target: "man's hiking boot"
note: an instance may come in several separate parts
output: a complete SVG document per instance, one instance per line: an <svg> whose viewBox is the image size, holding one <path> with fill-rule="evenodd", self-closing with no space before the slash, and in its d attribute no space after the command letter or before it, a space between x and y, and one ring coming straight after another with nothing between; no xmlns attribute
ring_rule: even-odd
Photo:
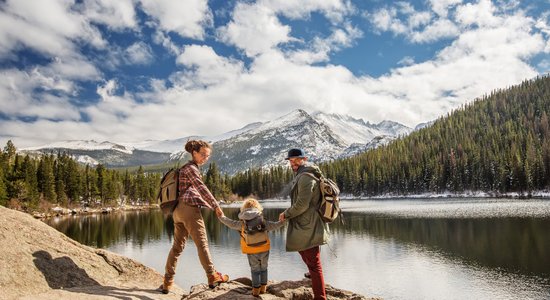
<svg viewBox="0 0 550 300"><path fill-rule="evenodd" d="M253 287L252 291L252 295L255 297L259 297L260 293L260 289L262 288L259 287Z"/></svg>
<svg viewBox="0 0 550 300"><path fill-rule="evenodd" d="M267 285L261 285L259 293L261 294L265 294L267 289Z"/></svg>
<svg viewBox="0 0 550 300"><path fill-rule="evenodd" d="M229 280L229 276L225 274L223 274L219 272L215 272L212 274L208 275L208 282L209 288L213 289L221 283L227 282Z"/></svg>

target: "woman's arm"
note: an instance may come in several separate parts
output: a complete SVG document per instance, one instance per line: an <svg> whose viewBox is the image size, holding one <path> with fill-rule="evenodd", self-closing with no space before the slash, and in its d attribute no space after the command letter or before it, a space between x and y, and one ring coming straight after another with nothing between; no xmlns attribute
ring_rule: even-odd
<svg viewBox="0 0 550 300"><path fill-rule="evenodd" d="M210 205L212 209L216 210L219 206L217 201L202 180L200 173L197 167L193 165L189 167L184 169L184 171L190 180L192 185L194 186L199 193L205 202L206 201Z"/></svg>

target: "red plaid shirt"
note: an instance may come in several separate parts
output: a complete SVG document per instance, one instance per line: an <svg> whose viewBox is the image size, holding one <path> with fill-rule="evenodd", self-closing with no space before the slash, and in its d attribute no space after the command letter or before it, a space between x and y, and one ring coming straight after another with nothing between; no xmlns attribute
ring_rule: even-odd
<svg viewBox="0 0 550 300"><path fill-rule="evenodd" d="M219 205L217 201L202 180L202 177L197 164L192 161L190 161L179 170L179 201L181 201L192 206L203 206L212 209L216 209Z"/></svg>

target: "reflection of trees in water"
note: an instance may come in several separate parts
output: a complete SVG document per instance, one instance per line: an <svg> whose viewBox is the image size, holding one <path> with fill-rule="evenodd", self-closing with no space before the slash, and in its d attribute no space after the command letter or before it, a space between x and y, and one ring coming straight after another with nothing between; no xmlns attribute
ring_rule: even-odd
<svg viewBox="0 0 550 300"><path fill-rule="evenodd" d="M329 226L334 235L360 238L361 235L370 235L380 238L394 239L406 243L420 244L438 250L447 255L461 258L468 262L495 268L505 268L509 271L542 275L546 277L550 275L550 241L550 234L546 233L550 225L550 219L522 218L444 219L422 219L375 216L357 212L344 212L345 224L341 225L338 219ZM90 216L63 219L53 226L83 244L104 248L117 243L133 243L142 246L149 242L159 240L166 234L172 241L173 231L173 224L170 219L165 221L160 210L152 210L148 212L129 212L117 214ZM219 222L212 211L203 208L202 213L211 242L226 247L239 248L239 236L237 231L228 228ZM283 208L269 208L264 210L264 214L268 220L276 221ZM286 229L283 227L270 235L273 243L282 243ZM223 208L225 215L233 219L237 219L239 208Z"/></svg>
<svg viewBox="0 0 550 300"><path fill-rule="evenodd" d="M160 240L165 229L167 230L170 226L164 226L164 220L160 210L153 210L149 211L139 211L107 214L73 217L69 217L61 219L56 223L49 221L49 224L73 239L83 244L93 246L100 248L105 248L122 241L135 243L141 247L146 243L151 241Z"/></svg>
<svg viewBox="0 0 550 300"><path fill-rule="evenodd" d="M547 232L550 227L550 219L530 218L509 218L445 219L441 218L433 219L399 218L368 215L363 213L345 212L345 224L341 225L338 221L331 225L331 230L341 234L367 234L381 238L394 239L402 242L420 244L439 250L451 256L457 256L469 262L495 268L504 268L513 272L542 275L547 277L550 273L550 236Z"/></svg>

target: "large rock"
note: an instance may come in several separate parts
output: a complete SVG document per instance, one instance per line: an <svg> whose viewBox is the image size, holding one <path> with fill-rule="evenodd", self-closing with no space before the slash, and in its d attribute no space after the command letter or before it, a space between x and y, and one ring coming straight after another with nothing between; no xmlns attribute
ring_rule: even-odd
<svg viewBox="0 0 550 300"><path fill-rule="evenodd" d="M106 251L82 245L40 221L27 214L0 206L0 299L138 299L142 300L159 299L173 300L179 299L258 299L251 296L251 283L249 278L239 278L210 290L206 284L194 285L188 293L177 286L168 295L164 295L156 290L162 280L162 276L156 271L128 258ZM311 281L305 279L300 281L269 282L268 293L261 296L262 300L277 299L307 300L312 299ZM327 285L328 299L346 299L357 300L366 298L351 292L340 290Z"/></svg>
<svg viewBox="0 0 550 300"><path fill-rule="evenodd" d="M251 295L252 288L250 278L239 278L210 290L206 284L202 284L193 286L189 294L181 299L190 300L216 299L239 300L248 300L259 299ZM307 279L299 281L284 281L278 282L274 281L270 281L268 286L267 293L261 295L261 300L278 300L282 299L305 300L312 300L313 296L311 286L311 281ZM334 288L330 285L326 285L327 299L330 300L344 299L353 300L367 300L367 298L349 291L342 290Z"/></svg>
<svg viewBox="0 0 550 300"><path fill-rule="evenodd" d="M178 287L171 294L163 295L155 290L162 281L162 276L156 271L137 262L110 252L82 245L40 221L24 213L0 207L0 299L159 299L181 299L181 295L186 293Z"/></svg>

